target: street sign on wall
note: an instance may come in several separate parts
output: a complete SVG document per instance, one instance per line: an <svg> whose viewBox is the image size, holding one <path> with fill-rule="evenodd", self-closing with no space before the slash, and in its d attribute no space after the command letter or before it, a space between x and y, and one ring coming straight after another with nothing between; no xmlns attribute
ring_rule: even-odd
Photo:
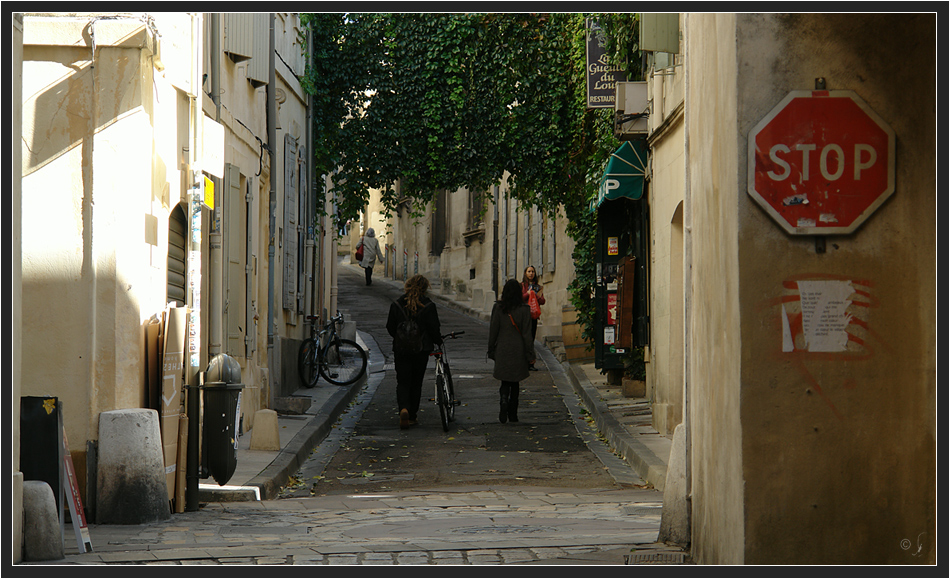
<svg viewBox="0 0 950 579"><path fill-rule="evenodd" d="M814 235L853 233L895 190L895 135L892 129L851 90L817 91L792 91L750 132L748 154L748 193L789 234Z"/></svg>
<svg viewBox="0 0 950 579"><path fill-rule="evenodd" d="M587 108L614 108L616 100L615 88L617 82L626 81L625 75L620 67L610 64L607 58L605 47L604 32L595 21L587 20L587 53L586 58L587 80Z"/></svg>

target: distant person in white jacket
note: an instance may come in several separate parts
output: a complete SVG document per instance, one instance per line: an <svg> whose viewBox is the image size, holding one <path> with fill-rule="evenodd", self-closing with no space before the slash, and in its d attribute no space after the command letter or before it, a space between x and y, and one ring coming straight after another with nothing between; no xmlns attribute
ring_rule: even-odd
<svg viewBox="0 0 950 579"><path fill-rule="evenodd" d="M364 268L365 272L366 286L372 285L372 274L379 252L379 245L378 241L375 237L375 232L373 228L369 228L363 238L356 248L363 247L363 257L359 265Z"/></svg>

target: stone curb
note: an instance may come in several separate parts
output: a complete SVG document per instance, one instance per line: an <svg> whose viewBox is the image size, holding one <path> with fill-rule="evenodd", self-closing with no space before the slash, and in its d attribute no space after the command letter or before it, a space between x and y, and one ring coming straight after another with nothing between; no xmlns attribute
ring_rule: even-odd
<svg viewBox="0 0 950 579"><path fill-rule="evenodd" d="M357 382L345 387L339 387L316 414L294 437L280 452L276 458L258 475L244 486L259 488L261 500L271 500L278 496L280 489L299 468L310 455L313 450L330 432L334 423L367 382L369 370Z"/></svg>
<svg viewBox="0 0 950 579"><path fill-rule="evenodd" d="M366 374L355 383L345 387L339 387L323 405L320 409L282 449L270 464L256 476L238 489L225 489L201 488L199 494L199 502L231 502L269 500L277 498L281 487L287 483L291 475L295 473L317 445L329 434L333 424L366 383L369 375L369 369Z"/></svg>
<svg viewBox="0 0 950 579"><path fill-rule="evenodd" d="M606 404L600 400L599 394L586 377L568 362L561 362L572 385L596 423L598 428L616 452L629 464L634 468L641 478L653 485L655 489L662 492L665 488L667 464L649 448L628 432L610 412Z"/></svg>

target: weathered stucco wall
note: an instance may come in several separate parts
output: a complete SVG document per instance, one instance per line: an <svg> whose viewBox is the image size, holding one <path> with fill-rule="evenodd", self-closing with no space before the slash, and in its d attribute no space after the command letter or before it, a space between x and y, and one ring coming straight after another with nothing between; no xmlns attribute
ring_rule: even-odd
<svg viewBox="0 0 950 579"><path fill-rule="evenodd" d="M150 251L145 232L152 191L152 38L139 21L103 21L95 24L99 45L94 68L83 35L89 20L28 18L24 27L23 180L23 324L23 395L57 395L65 406L64 425L74 448L82 449L86 440L96 440L99 411L141 406L145 397L143 306L151 295Z"/></svg>
<svg viewBox="0 0 950 579"><path fill-rule="evenodd" d="M8 143L11 144L10 155L12 159L10 219L9 249L11 256L10 307L10 355L8 363L10 370L10 389L7 395L10 406L9 419L12 425L11 450L11 478L7 479L9 492L8 511L12 519L10 526L12 561L17 565L22 559L23 535L23 474L20 470L20 415L22 335L22 221L21 216L22 182L21 178L22 152L22 111L23 17L21 13L13 13L9 30L12 49L10 69L12 104L11 130Z"/></svg>
<svg viewBox="0 0 950 579"><path fill-rule="evenodd" d="M683 251L682 206L685 183L684 127L681 115L652 147L652 178L649 189L651 240L650 252L651 330L650 368L653 391L653 425L661 434L672 435L674 427L682 421L683 403Z"/></svg>
<svg viewBox="0 0 950 579"><path fill-rule="evenodd" d="M852 235L828 237L826 253L817 253L813 237L788 235L747 195L745 162L721 176L721 185L738 191L738 286L724 295L737 295L741 326L741 408L744 493L744 563L804 564L911 564L935 560L935 358L935 165L934 160L935 22L934 15L750 15L738 15L734 31L724 27L718 44L722 51L737 46L737 123L719 145L746 160L749 132L790 90L815 88L815 78L825 77L828 89L853 89L897 134L897 192ZM851 282L849 341L845 352L811 353L796 335L794 351L782 351L782 302L794 315L799 280L832 280ZM709 62L704 72L730 78L728 67Z"/></svg>
<svg viewBox="0 0 950 579"><path fill-rule="evenodd" d="M736 179L740 166L737 148L735 14L692 15L686 17L686 86L687 190L685 227L692 227L687 252L691 252L691 280L686 288L689 303L687 344L689 359L688 372L691 433L692 519L691 523L693 554L697 561L706 564L742 564L745 533L743 526L743 426L740 419L741 358L744 345L740 333L740 278L738 204L742 201Z"/></svg>
<svg viewBox="0 0 950 579"><path fill-rule="evenodd" d="M652 107L649 121L650 133L648 141L651 147L651 174L649 186L650 230L650 315L651 333L647 379L647 395L653 402L653 426L662 434L671 436L675 427L683 421L684 403L684 260L683 204L685 187L684 76L683 66L674 66L683 62L683 42L681 34L679 55L654 56L654 69L647 82ZM681 31L685 14L679 14Z"/></svg>

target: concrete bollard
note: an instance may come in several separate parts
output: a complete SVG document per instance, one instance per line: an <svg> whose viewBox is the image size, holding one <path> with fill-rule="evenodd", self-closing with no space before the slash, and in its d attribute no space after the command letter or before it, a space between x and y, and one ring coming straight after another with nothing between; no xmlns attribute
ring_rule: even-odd
<svg viewBox="0 0 950 579"><path fill-rule="evenodd" d="M23 558L27 561L43 561L63 559L64 555L63 534L59 524L59 518L52 489L47 482L31 480L23 482L23 525L24 529L23 540Z"/></svg>
<svg viewBox="0 0 950 579"><path fill-rule="evenodd" d="M483 305L485 302L485 291L479 288L472 289L472 308L477 310L481 310Z"/></svg>
<svg viewBox="0 0 950 579"><path fill-rule="evenodd" d="M281 448L280 444L278 418L276 411L268 409L261 409L256 412L254 416L254 423L251 434L250 450L279 451Z"/></svg>
<svg viewBox="0 0 950 579"><path fill-rule="evenodd" d="M690 542L688 514L685 463L686 455L685 427L682 423L675 427L671 449L664 492L661 520L658 536L658 542L665 542L684 545Z"/></svg>
<svg viewBox="0 0 950 579"><path fill-rule="evenodd" d="M341 338L347 339L355 341L357 332L356 331L356 321L345 321L342 326L339 330L339 334Z"/></svg>
<svg viewBox="0 0 950 579"><path fill-rule="evenodd" d="M152 409L124 409L104 412L99 415L99 445L96 518L98 524L142 524L170 519L170 514L158 413Z"/></svg>

